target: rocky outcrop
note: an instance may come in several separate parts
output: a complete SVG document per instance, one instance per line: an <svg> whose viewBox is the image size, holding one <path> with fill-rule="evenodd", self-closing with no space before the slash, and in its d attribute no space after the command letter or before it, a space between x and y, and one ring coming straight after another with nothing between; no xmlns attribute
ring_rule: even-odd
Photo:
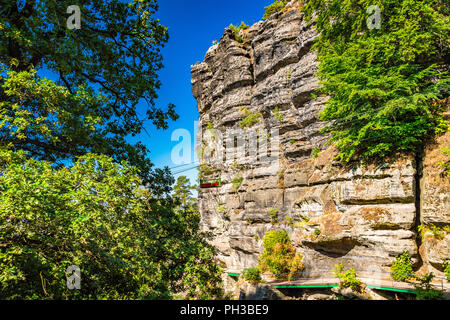
<svg viewBox="0 0 450 320"><path fill-rule="evenodd" d="M336 154L334 148L324 146L328 138L319 132L324 125L317 117L328 98L317 94L320 84L315 75L318 67L315 53L311 48L318 34L305 23L295 1L288 5L288 9L241 32L242 44L231 30L227 30L218 44L209 49L203 62L192 66L192 84L200 115L199 132L204 133L216 129L222 133L225 141L231 129L245 129L246 136L266 134L275 130L279 133L277 144L280 148L277 162L246 161L250 156L245 152L233 161L226 160L209 166L219 170L222 186L215 189L201 189L198 194L203 229L214 234L213 244L219 249L219 258L229 272L238 272L257 265L257 257L263 251L262 239L269 230L286 229L296 249L302 253L306 272L313 270L331 270L339 261L358 270L387 272L395 256L407 251L411 254L417 267L429 263L433 271L439 273L438 259L450 257L448 237L433 244L424 243L419 254L420 241L417 237L417 227L420 222L441 225L450 225L448 178L438 178L434 169L433 154L437 149L427 149L423 169L423 180L418 184L420 176L417 170L421 165L414 156L401 158L380 166L360 167L343 167L333 160ZM205 151L204 136L199 133L199 151ZM233 152L239 148L233 141Z"/></svg>
<svg viewBox="0 0 450 320"><path fill-rule="evenodd" d="M428 231L423 235L421 251L426 266L432 271L443 271L443 260L450 261L450 178L443 173L443 169L441 164L450 160L442 151L445 148L450 148L450 131L439 137L434 142L429 144L425 149L422 178L420 182L420 209L420 220L423 225L434 226L440 230L437 233ZM445 114L447 120L450 120L450 111Z"/></svg>

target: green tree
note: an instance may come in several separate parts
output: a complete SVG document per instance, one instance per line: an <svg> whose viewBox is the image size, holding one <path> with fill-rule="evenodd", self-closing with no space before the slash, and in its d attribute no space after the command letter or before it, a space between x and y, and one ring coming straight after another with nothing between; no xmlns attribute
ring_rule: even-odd
<svg viewBox="0 0 450 320"><path fill-rule="evenodd" d="M67 29L67 8L74 3L68 0L28 1L20 11L15 1L1 0L0 8L0 144L4 146L12 143L15 148L29 151L29 155L35 158L55 162L73 161L79 156L90 152L109 155L119 162L125 160L139 168L139 174L145 182L161 192L168 192L160 178L167 178L167 172L155 171L147 156L148 151L142 143L131 144L126 141L127 136L136 136L144 130L145 121L151 121L159 128L167 128L167 120L177 118L172 105L165 111L155 106L156 92L160 85L156 72L163 66L159 48L168 40L167 28L152 16L158 8L157 0L133 0L128 2L115 0L83 0L77 2L81 10L81 30L71 30ZM139 115L135 105L142 101L146 102L145 115ZM40 76L43 69L52 75L53 81Z"/></svg>
<svg viewBox="0 0 450 320"><path fill-rule="evenodd" d="M449 79L446 64L449 53L449 29L450 23L448 2L441 0L389 0L385 1L359 0L308 0L303 8L308 19L314 17L316 27L320 34L313 48L318 49L319 69L319 76L323 85L323 92L331 96L320 118L331 123L324 131L333 134L330 143L335 143L340 152L338 158L343 161L361 160L366 162L391 156L397 153L416 152L420 150L426 139L444 131L448 125L441 116L446 107L445 99L449 94ZM371 5L377 5L381 12L381 29L369 29L367 21L373 18L368 10Z"/></svg>
<svg viewBox="0 0 450 320"><path fill-rule="evenodd" d="M339 283L340 288L350 288L354 291L357 292L362 293L365 291L362 284L361 280L357 278L356 271L352 268L351 268L344 272L345 267L344 263L339 263L341 264L335 265L335 269L333 271L334 276L339 279L340 279L340 285Z"/></svg>
<svg viewBox="0 0 450 320"><path fill-rule="evenodd" d="M448 262L444 262L442 266L444 268L444 272L448 282L450 282L450 263Z"/></svg>
<svg viewBox="0 0 450 320"><path fill-rule="evenodd" d="M391 275L394 280L399 281L407 281L414 278L415 277L412 265L411 255L406 251L401 254L402 255L397 256L391 267Z"/></svg>
<svg viewBox="0 0 450 320"><path fill-rule="evenodd" d="M263 282L260 274L260 270L257 268L248 268L250 269L245 269L242 274L242 278L246 280L251 283L255 284Z"/></svg>
<svg viewBox="0 0 450 320"><path fill-rule="evenodd" d="M142 186L142 180L137 174L138 169L123 162L119 164L107 156L88 154L78 159L72 167L52 168L51 163L28 158L24 151L14 152L1 148L0 155L0 299L165 299L181 292L197 298L212 298L221 296L220 269L214 262L215 249L206 243L205 235L199 232L199 216L197 211L177 210L171 199L154 200L148 189ZM72 264L81 268L81 290L68 290L66 286L66 268Z"/></svg>

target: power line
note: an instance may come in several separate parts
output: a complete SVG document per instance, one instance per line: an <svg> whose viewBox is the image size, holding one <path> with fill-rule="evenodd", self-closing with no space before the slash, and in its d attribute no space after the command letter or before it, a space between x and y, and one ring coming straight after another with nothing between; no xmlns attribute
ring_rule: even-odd
<svg viewBox="0 0 450 320"><path fill-rule="evenodd" d="M187 166L197 164L199 164L199 162L197 161L189 163L181 165L180 165L173 167L169 168L169 170L171 170Z"/></svg>
<svg viewBox="0 0 450 320"><path fill-rule="evenodd" d="M197 169L201 166L196 166L186 169L180 171L174 172L171 174L175 175L186 172L196 169Z"/></svg>

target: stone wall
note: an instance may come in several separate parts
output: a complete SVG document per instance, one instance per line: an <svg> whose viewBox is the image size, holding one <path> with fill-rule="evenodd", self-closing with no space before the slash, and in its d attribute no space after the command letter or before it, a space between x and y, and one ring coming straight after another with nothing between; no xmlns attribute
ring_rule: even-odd
<svg viewBox="0 0 450 320"><path fill-rule="evenodd" d="M437 154L439 146L427 149L423 170L424 177L420 184L415 157L405 157L381 166L343 168L333 160L337 152L331 147L324 147L328 138L318 132L324 125L318 118L318 114L324 107L327 97L318 96L315 92L319 87L319 82L315 75L318 65L315 52L310 49L318 34L303 21L301 12L292 2L286 11L254 25L240 34L244 41L240 43L231 31L226 31L219 43L208 50L204 62L192 66L193 93L198 102L200 133L214 128L225 134L227 129L240 128L242 120L250 113L262 115L248 130L254 132L277 129L280 134L280 158L277 164L228 162L214 165L219 170L223 186L216 189L201 189L199 193L199 206L202 216L203 229L214 234L213 244L218 248L220 260L228 271L241 272L244 268L255 267L262 248L262 239L267 231L281 229L287 230L294 245L303 254L305 270L330 270L340 261L359 270L388 270L395 256L406 250L410 252L417 268L421 267L442 275L438 260L450 257L448 235L444 240L421 244L417 237L417 225L421 222L450 225L449 179L440 177L430 155ZM243 180L239 188L233 188L233 180L241 176ZM278 212L277 222L271 218L270 212ZM439 143L448 145L448 136ZM322 150L316 158L313 151ZM199 151L203 143L199 135Z"/></svg>

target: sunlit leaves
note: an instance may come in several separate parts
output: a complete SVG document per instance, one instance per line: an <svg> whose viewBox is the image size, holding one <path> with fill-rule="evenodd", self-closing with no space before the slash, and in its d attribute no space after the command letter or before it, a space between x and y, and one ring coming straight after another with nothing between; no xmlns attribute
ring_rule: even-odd
<svg viewBox="0 0 450 320"><path fill-rule="evenodd" d="M0 298L41 299L146 299L167 298L181 291L189 292L190 297L212 298L220 296L220 269L213 261L215 250L205 242L205 236L199 232L199 216L192 199L186 202L186 207L180 208L169 199L153 200L148 189L142 187L141 180L137 175L137 169L130 166L125 162L118 164L109 157L91 154L79 158L72 167L53 169L50 163L29 159L24 152L14 152L0 147L0 280ZM71 265L80 266L82 274L82 287L80 291L67 290L65 269ZM184 181L180 190L192 190L190 186Z"/></svg>
<svg viewBox="0 0 450 320"><path fill-rule="evenodd" d="M307 17L315 20L317 28L321 33L315 45L320 62L319 73L323 86L323 91L332 96L321 116L322 120L329 121L330 125L325 131L331 133L333 137L330 142L335 142L340 151L339 158L345 162L354 160L367 161L388 157L399 152L415 152L432 135L445 129L445 124L441 116L446 107L441 101L448 97L449 87L449 79L444 62L449 53L449 29L448 4L439 0L428 1L414 0L394 1L338 0L311 0L306 2L304 9ZM370 30L366 25L367 14L366 9L372 5L380 6L382 14L381 30Z"/></svg>

